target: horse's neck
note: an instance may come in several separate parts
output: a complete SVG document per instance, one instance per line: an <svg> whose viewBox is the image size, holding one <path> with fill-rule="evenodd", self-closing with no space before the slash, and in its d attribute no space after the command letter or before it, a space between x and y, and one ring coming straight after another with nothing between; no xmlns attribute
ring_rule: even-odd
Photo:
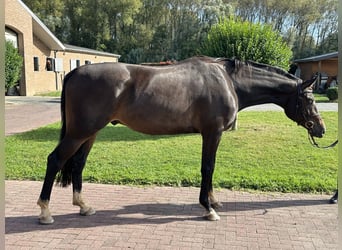
<svg viewBox="0 0 342 250"><path fill-rule="evenodd" d="M259 75L255 77L239 77L239 80L236 80L234 85L238 97L239 103L239 111L247 107L256 105L269 103L273 103L280 106L284 108L288 101L290 96L292 96L297 93L297 85L295 81L281 76L277 77Z"/></svg>

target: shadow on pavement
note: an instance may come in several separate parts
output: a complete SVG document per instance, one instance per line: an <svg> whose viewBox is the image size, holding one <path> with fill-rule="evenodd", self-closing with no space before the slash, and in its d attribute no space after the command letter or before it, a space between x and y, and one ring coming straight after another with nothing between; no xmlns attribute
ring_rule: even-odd
<svg viewBox="0 0 342 250"><path fill-rule="evenodd" d="M157 224L163 224L178 221L205 221L203 217L204 211L198 204L181 204L158 203L154 204L142 204L130 205L118 210L98 210L94 216L81 216L75 213L60 215L54 215L55 222L51 225L40 225L38 222L38 207L36 216L27 216L5 217L5 234L11 234L29 232L33 231L54 230L72 228L89 228L102 226L117 225ZM221 217L230 216L235 216L237 212L260 210L264 211L257 215L266 215L269 209L304 206L312 206L327 205L328 201L320 199L318 200L280 200L261 202L223 202L223 207L218 210Z"/></svg>

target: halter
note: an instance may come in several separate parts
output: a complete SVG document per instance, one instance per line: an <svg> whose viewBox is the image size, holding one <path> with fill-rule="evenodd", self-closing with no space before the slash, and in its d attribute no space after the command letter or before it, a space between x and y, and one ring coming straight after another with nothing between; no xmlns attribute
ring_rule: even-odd
<svg viewBox="0 0 342 250"><path fill-rule="evenodd" d="M309 130L313 128L311 127L315 124L314 123L309 117L308 113L305 108L303 104L302 106L302 100L305 94L314 92L311 90L307 90L303 91L300 84L297 83L297 93L296 112L296 120L298 125L302 125ZM317 113L318 114L309 115L312 117L317 117L321 116Z"/></svg>
<svg viewBox="0 0 342 250"><path fill-rule="evenodd" d="M323 149L328 149L334 147L338 144L338 139L334 142L331 144L327 146L319 146L312 135L310 133L310 129L312 129L314 122L309 119L308 117L308 113L305 108L303 104L302 106L302 101L304 94L311 93L312 93L312 90L307 90L303 91L300 86L297 82L297 97L296 110L297 124L299 125L303 125L308 131L308 138L312 146ZM312 117L316 117L320 116L318 113L316 114L310 116ZM301 114L300 116L300 112L301 110Z"/></svg>

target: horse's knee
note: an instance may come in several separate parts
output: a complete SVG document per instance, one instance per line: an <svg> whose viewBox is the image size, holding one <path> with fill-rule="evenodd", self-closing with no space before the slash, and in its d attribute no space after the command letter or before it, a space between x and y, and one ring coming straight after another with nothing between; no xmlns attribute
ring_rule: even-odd
<svg viewBox="0 0 342 250"><path fill-rule="evenodd" d="M80 208L80 214L86 216L92 215L96 213L96 211L91 207L87 206L82 198L81 193L79 192L73 192L73 205L81 207Z"/></svg>
<svg viewBox="0 0 342 250"><path fill-rule="evenodd" d="M44 225L48 224L52 224L54 221L53 217L52 217L48 207L49 205L49 201L47 200L43 201L40 197L37 202L37 205L39 205L41 209L41 214L39 216L39 223Z"/></svg>

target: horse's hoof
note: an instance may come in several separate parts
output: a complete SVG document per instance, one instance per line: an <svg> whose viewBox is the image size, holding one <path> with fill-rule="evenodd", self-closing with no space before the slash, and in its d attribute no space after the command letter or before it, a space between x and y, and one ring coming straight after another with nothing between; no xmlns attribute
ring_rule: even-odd
<svg viewBox="0 0 342 250"><path fill-rule="evenodd" d="M52 216L47 216L49 217L40 217L39 219L39 223L42 225L46 225L53 224L54 222L54 220Z"/></svg>
<svg viewBox="0 0 342 250"><path fill-rule="evenodd" d="M206 218L210 221L216 221L220 220L220 217L213 208L210 208L209 212L210 213L206 214Z"/></svg>
<svg viewBox="0 0 342 250"><path fill-rule="evenodd" d="M80 211L80 215L85 216L89 216L95 214L96 212L93 208L89 207L85 208L81 208Z"/></svg>
<svg viewBox="0 0 342 250"><path fill-rule="evenodd" d="M330 204L337 204L338 202L338 200L333 197L333 199L332 197L329 201Z"/></svg>

